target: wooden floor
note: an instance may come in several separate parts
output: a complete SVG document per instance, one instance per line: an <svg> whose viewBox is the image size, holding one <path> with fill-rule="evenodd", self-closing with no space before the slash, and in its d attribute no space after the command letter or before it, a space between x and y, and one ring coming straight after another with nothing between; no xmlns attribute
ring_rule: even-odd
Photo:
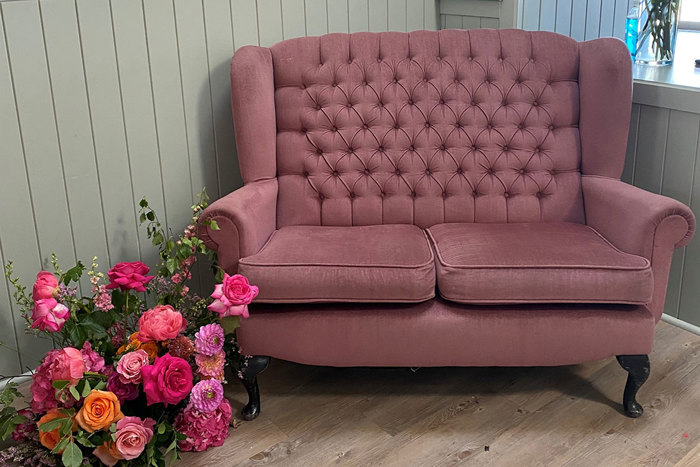
<svg viewBox="0 0 700 467"><path fill-rule="evenodd" d="M621 414L620 405L626 374L614 359L569 367L539 368L456 368L392 369L311 367L275 360L260 377L263 414L253 422L242 422L222 447L193 455L186 452L180 465L282 465L286 466L367 465L422 466L445 465L484 465L625 466L629 465L700 466L700 337L662 322L657 328L655 350L651 356L651 376L638 395L646 413L639 419L630 419ZM233 381L226 391L237 413L246 400L241 386Z"/></svg>

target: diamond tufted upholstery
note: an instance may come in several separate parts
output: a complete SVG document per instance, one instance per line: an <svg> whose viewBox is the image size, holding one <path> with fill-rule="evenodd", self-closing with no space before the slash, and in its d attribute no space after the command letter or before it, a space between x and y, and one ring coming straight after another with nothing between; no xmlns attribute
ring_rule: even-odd
<svg viewBox="0 0 700 467"><path fill-rule="evenodd" d="M580 179L581 151L579 127L578 43L561 35L508 31L483 30L372 34L335 34L284 41L270 48L274 72L277 137L276 165L279 184L278 225L354 225L407 223L425 227L444 222L584 221Z"/></svg>

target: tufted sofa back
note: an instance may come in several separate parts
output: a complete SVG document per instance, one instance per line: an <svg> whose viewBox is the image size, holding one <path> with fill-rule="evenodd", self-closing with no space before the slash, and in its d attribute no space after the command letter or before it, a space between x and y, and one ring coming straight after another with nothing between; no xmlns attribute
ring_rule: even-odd
<svg viewBox="0 0 700 467"><path fill-rule="evenodd" d="M270 47L276 140L274 168L278 183L277 225L360 225L407 222L423 227L445 222L513 222L558 221L585 222L581 189L582 146L580 129L579 42L553 33L512 30L449 30L406 33L376 33L335 34L286 40ZM624 152L610 156L624 159Z"/></svg>

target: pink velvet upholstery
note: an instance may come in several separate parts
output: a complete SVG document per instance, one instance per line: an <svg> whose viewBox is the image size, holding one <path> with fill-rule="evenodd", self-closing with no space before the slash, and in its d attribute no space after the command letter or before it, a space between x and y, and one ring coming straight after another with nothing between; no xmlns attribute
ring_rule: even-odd
<svg viewBox="0 0 700 467"><path fill-rule="evenodd" d="M560 35L509 30L336 34L287 40L271 47L275 84L275 112L277 120L277 163L279 184L278 225L353 225L409 223L424 227L445 222L584 221L580 184L579 87L579 46L575 41ZM616 46L616 40L601 40Z"/></svg>
<svg viewBox="0 0 700 467"><path fill-rule="evenodd" d="M329 305L258 305L251 308L251 316L238 331L238 338L244 352L255 355L266 355L307 364L339 366L501 366L563 365L595 360L622 354L648 354L653 344L654 319L646 307L626 305L541 305L479 306L455 304L437 298L420 304L389 305L370 304L366 305L341 304Z"/></svg>
<svg viewBox="0 0 700 467"><path fill-rule="evenodd" d="M536 303L597 303L646 304L652 299L653 279L649 259L621 252L590 227L581 224L559 223L481 224L466 223L462 224L440 224L427 229L435 247L438 289L442 297L454 302L475 304Z"/></svg>
<svg viewBox="0 0 700 467"><path fill-rule="evenodd" d="M631 62L623 42L609 38L579 43L551 32L485 30L339 34L287 40L268 48L243 46L232 59L232 102L239 161L245 186L209 206L203 217L216 220L221 230L200 227L200 234L218 253L221 266L230 274L242 271L261 287L260 303L251 304L251 318L243 321L238 333L243 352L320 365L558 365L621 355L646 354L651 350L654 324L662 314L672 250L690 241L696 221L690 209L668 198L642 191L617 180L623 168L631 102ZM380 303L278 304L282 301L419 301L433 296L436 274L440 293L454 300L589 302L491 305L460 304L436 298L418 303ZM425 240L418 228L431 228L440 257L434 273Z"/></svg>
<svg viewBox="0 0 700 467"><path fill-rule="evenodd" d="M259 253L242 259L239 263L239 272L259 287L260 292L256 301L289 303L298 302L420 302L433 298L435 294L435 270L433 253L425 232L414 225L377 225L373 226L343 227L289 226L277 230Z"/></svg>
<svg viewBox="0 0 700 467"><path fill-rule="evenodd" d="M583 187L587 218L587 223L598 231L620 250L647 258L651 262L654 279L654 291L652 299L648 306L657 321L663 312L670 267L673 250L687 244L695 233L695 216L689 208L676 200L648 192L615 179L596 176L583 176Z"/></svg>

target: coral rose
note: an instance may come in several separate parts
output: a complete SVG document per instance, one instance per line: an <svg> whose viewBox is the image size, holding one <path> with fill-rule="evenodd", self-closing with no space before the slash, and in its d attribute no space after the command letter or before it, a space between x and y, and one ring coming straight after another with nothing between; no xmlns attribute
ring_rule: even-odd
<svg viewBox="0 0 700 467"><path fill-rule="evenodd" d="M81 352L77 349L71 347L67 347L59 350L53 357L53 363L51 371L51 377L52 381L62 380L66 380L73 384L83 377L86 368Z"/></svg>
<svg viewBox="0 0 700 467"><path fill-rule="evenodd" d="M39 440L42 445L51 451L56 446L61 439L58 428L51 431L43 431L39 430ZM44 416L41 417L37 423L37 427L41 427L45 423L58 418L68 418L65 414L61 413L56 407L47 412ZM73 430L77 429L74 421L73 426ZM59 454L63 452L64 451L60 451Z"/></svg>
<svg viewBox="0 0 700 467"><path fill-rule="evenodd" d="M113 289L118 288L123 291L132 290L139 292L145 292L145 286L156 276L146 276L150 269L147 265L139 261L133 262L120 262L108 271L108 275L110 282L105 289Z"/></svg>
<svg viewBox="0 0 700 467"><path fill-rule="evenodd" d="M53 298L58 290L59 283L55 275L47 271L40 271L37 275L36 280L33 286L33 290L32 297L34 301L45 299Z"/></svg>
<svg viewBox="0 0 700 467"><path fill-rule="evenodd" d="M182 358L174 357L166 353L165 355L156 359L153 365L146 366L141 369L143 381L143 389L146 395L148 405L156 403L173 404L177 404L189 394L193 386L193 379L192 370L188 362Z"/></svg>
<svg viewBox="0 0 700 467"><path fill-rule="evenodd" d="M116 449L114 443L106 442L105 443L97 447L93 450L93 453L101 462L109 467L112 467L118 463L123 458Z"/></svg>
<svg viewBox="0 0 700 467"><path fill-rule="evenodd" d="M124 460L132 460L138 458L144 450L145 446L149 443L153 436L153 428L155 424L155 420L148 418L142 420L138 417L131 416L122 418L117 424L115 435L114 448Z"/></svg>
<svg viewBox="0 0 700 467"><path fill-rule="evenodd" d="M149 355L143 350L135 350L137 351L130 352L122 356L117 365L116 370L122 383L126 384L131 383L139 383L141 380L141 368L149 364Z"/></svg>
<svg viewBox="0 0 700 467"><path fill-rule="evenodd" d="M38 328L42 331L56 332L60 331L70 315L69 309L65 305L58 303L54 298L38 299L35 302L32 314L32 328Z"/></svg>
<svg viewBox="0 0 700 467"><path fill-rule="evenodd" d="M79 425L86 431L91 433L108 427L114 422L119 420L125 416L121 411L120 403L116 395L110 391L92 390L84 400L83 405L77 414L76 419Z"/></svg>
<svg viewBox="0 0 700 467"><path fill-rule="evenodd" d="M244 318L248 318L249 314L247 305L258 295L258 287L250 285L248 280L245 276L238 274L231 276L225 274L222 284L217 284L214 291L210 296L216 300L207 307L210 311L218 313L222 317L241 315Z"/></svg>
<svg viewBox="0 0 700 467"><path fill-rule="evenodd" d="M50 350L46 355L42 363L36 370L32 378L32 382L30 390L32 395L31 406L34 411L38 413L44 412L58 405L56 389L52 386L53 381L62 380L69 381L69 384L74 384L81 379L86 368L81 352L74 348L66 347L67 348Z"/></svg>
<svg viewBox="0 0 700 467"><path fill-rule="evenodd" d="M181 332L185 329L187 322L178 311L169 305L158 305L151 309L146 311L139 319L138 323L139 331L138 338L141 342L156 341L163 341L175 338Z"/></svg>

